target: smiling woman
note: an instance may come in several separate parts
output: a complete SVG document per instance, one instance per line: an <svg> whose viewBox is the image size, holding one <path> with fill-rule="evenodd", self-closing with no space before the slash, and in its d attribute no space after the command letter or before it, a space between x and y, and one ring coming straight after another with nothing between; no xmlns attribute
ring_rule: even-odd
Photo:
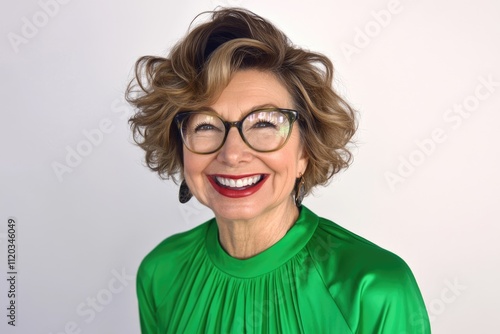
<svg viewBox="0 0 500 334"><path fill-rule="evenodd" d="M192 230L167 238L145 257L138 271L137 288L142 332L150 333L430 333L429 321L417 284L408 266L398 257L326 219L319 217L302 205L302 199L313 187L326 184L335 173L348 166L351 156L346 147L355 131L355 112L332 88L333 66L325 56L294 47L285 35L263 18L243 9L222 9L212 13L210 20L193 29L173 48L168 58L143 56L136 64L136 78L130 85L126 97L138 110L130 120L135 140L146 152L147 165L163 177L181 181L179 200L184 203L193 196L214 212L214 218Z"/></svg>
<svg viewBox="0 0 500 334"><path fill-rule="evenodd" d="M219 149L211 154L201 154L188 150L184 150L184 177L194 196L203 204L212 209L219 224L221 245L232 255L241 258L248 258L264 250L280 239L291 226L298 216L298 210L291 196L296 178L305 173L307 165L307 158L302 146L298 129L286 115L297 115L296 111L290 111L294 106L290 95L287 90L272 73L251 69L235 71L229 83L210 107L221 117L232 121L241 120L241 132L228 128L211 131L226 133L225 140L215 140ZM235 236L245 236L244 245L231 245ZM237 183L247 182L256 178L257 182L245 187L239 187ZM261 106L279 106L288 109L267 108L261 110ZM274 120L276 124L271 127L269 121L262 123L264 119Z"/></svg>

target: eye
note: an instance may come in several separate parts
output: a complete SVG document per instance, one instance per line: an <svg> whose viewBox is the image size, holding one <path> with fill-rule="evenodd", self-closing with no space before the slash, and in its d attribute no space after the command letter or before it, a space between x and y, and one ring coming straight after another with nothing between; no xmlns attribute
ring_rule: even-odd
<svg viewBox="0 0 500 334"><path fill-rule="evenodd" d="M209 122L202 122L193 127L194 132L196 133L206 131L215 131L220 132L221 130L213 124Z"/></svg>
<svg viewBox="0 0 500 334"><path fill-rule="evenodd" d="M188 132L192 134L203 133L214 133L222 131L223 127L224 127L221 121L216 117L212 115L205 113L192 113L185 121L185 128Z"/></svg>
<svg viewBox="0 0 500 334"><path fill-rule="evenodd" d="M280 124L282 123L280 118L280 114L274 111L269 111L256 111L248 115L245 120L246 126L245 128L249 130L252 129L257 129L276 130L280 128Z"/></svg>
<svg viewBox="0 0 500 334"><path fill-rule="evenodd" d="M251 127L254 128L258 128L256 129L263 128L271 128L275 129L277 128L277 124L269 120L259 120Z"/></svg>

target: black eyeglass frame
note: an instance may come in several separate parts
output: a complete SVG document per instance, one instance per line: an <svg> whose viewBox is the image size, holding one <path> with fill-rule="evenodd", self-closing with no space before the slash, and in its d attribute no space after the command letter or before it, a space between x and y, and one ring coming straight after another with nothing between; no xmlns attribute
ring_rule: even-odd
<svg viewBox="0 0 500 334"><path fill-rule="evenodd" d="M203 155L215 153L222 148L226 141L229 131L232 127L236 127L242 139L247 146L253 150L265 153L275 152L285 146L289 139L293 129L293 124L299 118L299 114L296 110L283 108L267 108L257 109L250 112L238 121L231 122L224 120L221 116L214 112L208 111L188 111L180 112L173 117L177 125L182 140L185 147L190 151L194 153ZM263 111L278 111L286 116L290 124L289 131L283 143L275 149L269 150L260 150L256 149L249 144L243 133L242 124L250 115ZM201 113L210 115L218 118L224 124L225 132L222 142L217 148L208 152L197 152L188 147L184 139L182 126L184 119L191 115Z"/></svg>

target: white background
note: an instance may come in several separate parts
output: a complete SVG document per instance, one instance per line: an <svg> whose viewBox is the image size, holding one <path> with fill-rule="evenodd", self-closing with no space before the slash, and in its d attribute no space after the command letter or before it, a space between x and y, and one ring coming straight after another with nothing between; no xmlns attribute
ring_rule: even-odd
<svg viewBox="0 0 500 334"><path fill-rule="evenodd" d="M434 333L494 333L498 327L498 302L500 295L499 197L500 89L500 3L494 0L446 1L418 0L335 1L319 0L279 2L234 0L193 1L77 0L2 1L0 15L1 23L1 107L0 264L0 332L5 333L139 333L134 275L143 256L167 236L192 228L212 215L193 201L181 206L177 201L177 188L171 182L163 181L143 166L141 150L131 144L127 120L131 112L122 99L135 59L145 54L164 55L185 32L195 15L218 5L244 6L271 20L287 33L295 44L329 55L337 69L336 86L361 114L354 165L304 202L309 208L403 257L414 271L430 313ZM7 218L16 217L18 235L16 327L7 326ZM80 160L69 152L81 152ZM463 108L463 117L453 111Z"/></svg>

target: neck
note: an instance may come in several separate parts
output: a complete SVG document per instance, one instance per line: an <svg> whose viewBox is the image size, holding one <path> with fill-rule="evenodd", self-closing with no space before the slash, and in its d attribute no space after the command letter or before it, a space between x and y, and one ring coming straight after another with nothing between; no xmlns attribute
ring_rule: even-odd
<svg viewBox="0 0 500 334"><path fill-rule="evenodd" d="M250 220L228 220L217 217L217 222L219 230L219 241L226 252L234 258L242 259L246 259L254 256L269 248L281 239L293 225L298 218L299 211L292 201L290 205L286 205L281 208L276 208L270 212Z"/></svg>

